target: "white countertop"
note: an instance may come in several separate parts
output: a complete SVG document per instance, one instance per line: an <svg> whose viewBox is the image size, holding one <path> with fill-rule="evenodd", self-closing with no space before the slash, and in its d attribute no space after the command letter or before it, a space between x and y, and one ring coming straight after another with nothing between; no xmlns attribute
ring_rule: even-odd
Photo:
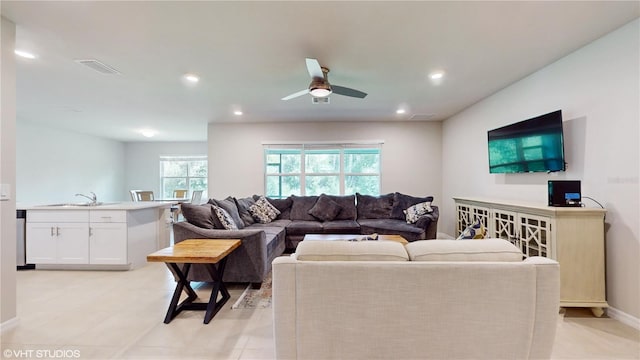
<svg viewBox="0 0 640 360"><path fill-rule="evenodd" d="M167 208L176 202L150 201L144 201L142 202L105 202L103 205L93 206L73 205L76 203L70 203L56 206L49 204L16 204L16 209L19 210L89 210L93 211L106 210L122 210L126 211L153 208Z"/></svg>

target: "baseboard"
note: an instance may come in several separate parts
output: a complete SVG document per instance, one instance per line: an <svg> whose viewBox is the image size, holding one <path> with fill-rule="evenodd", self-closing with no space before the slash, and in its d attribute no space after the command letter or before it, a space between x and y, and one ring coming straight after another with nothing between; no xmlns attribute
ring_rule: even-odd
<svg viewBox="0 0 640 360"><path fill-rule="evenodd" d="M638 330L640 330L640 319L610 306L607 310L607 315L611 318L617 320Z"/></svg>
<svg viewBox="0 0 640 360"><path fill-rule="evenodd" d="M9 330L17 326L19 322L19 321L18 317L15 317L2 323L0 323L0 334L4 334L4 332Z"/></svg>

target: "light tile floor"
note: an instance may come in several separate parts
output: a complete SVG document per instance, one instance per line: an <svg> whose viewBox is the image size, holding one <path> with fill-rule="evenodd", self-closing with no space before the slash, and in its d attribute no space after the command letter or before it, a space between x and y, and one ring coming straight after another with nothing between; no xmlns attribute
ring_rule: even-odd
<svg viewBox="0 0 640 360"><path fill-rule="evenodd" d="M2 359L68 358L97 359L274 359L274 353L271 309L230 309L244 289L244 284L232 284L229 288L232 298L207 326L202 323L204 313L200 311L185 311L169 324L164 324L163 320L175 284L165 265L158 263L151 263L141 268L131 271L59 271L29 270L17 272L19 325L5 331L1 336ZM640 359L640 332L613 319L592 317L588 310L571 309L560 315L553 359ZM209 288L205 285L196 290L203 299L208 299Z"/></svg>

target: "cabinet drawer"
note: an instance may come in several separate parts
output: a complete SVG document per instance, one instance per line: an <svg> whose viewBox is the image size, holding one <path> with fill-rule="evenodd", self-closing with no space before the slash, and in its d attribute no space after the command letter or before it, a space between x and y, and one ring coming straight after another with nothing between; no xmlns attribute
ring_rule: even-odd
<svg viewBox="0 0 640 360"><path fill-rule="evenodd" d="M74 222L84 222L86 223L89 219L89 210L27 210L27 222L53 222L57 223Z"/></svg>
<svg viewBox="0 0 640 360"><path fill-rule="evenodd" d="M90 213L90 223L127 223L127 212L119 210L91 210Z"/></svg>

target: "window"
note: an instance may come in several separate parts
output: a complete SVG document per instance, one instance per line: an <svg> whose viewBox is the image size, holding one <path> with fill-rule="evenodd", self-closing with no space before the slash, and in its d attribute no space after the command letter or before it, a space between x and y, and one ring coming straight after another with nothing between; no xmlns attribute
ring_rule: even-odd
<svg viewBox="0 0 640 360"><path fill-rule="evenodd" d="M207 198L207 193L208 165L206 156L160 156L160 163L161 198L166 199L173 198L173 190L184 189L188 190L189 198L193 190L203 190L203 198Z"/></svg>
<svg viewBox="0 0 640 360"><path fill-rule="evenodd" d="M370 195L379 195L380 189L380 145L300 145L284 146L270 145L265 147L265 193L268 197L277 198L285 198L290 195L319 195L323 193L331 195L348 195L358 193Z"/></svg>

